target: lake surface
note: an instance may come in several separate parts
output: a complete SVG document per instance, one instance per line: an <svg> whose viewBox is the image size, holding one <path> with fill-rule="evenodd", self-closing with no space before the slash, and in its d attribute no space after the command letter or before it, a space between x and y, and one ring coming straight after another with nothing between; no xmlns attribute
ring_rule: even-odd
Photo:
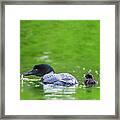
<svg viewBox="0 0 120 120"><path fill-rule="evenodd" d="M21 100L99 100L100 98L100 89L99 87L87 88L81 85L69 87L61 86L54 86L51 84L45 85L40 82L40 80L28 79L30 80L21 80L21 84L20 85L21 89L20 93L21 92L20 96Z"/></svg>
<svg viewBox="0 0 120 120"><path fill-rule="evenodd" d="M80 85L76 87L65 87L57 86L54 87L50 85L47 86L40 84L40 80L35 78L37 77L35 76L31 76L27 77L28 79L29 80L24 80L21 86L20 93L20 98L23 100L39 100L58 99L69 100L73 99L78 100L99 100L100 98L100 42L100 21L98 20L21 20L20 23L20 74L22 74L27 71L32 69L33 66L37 64L48 64L54 68L56 74L57 73L69 73L73 75L78 81L80 83L84 81L84 75L88 73L88 72L92 74L93 75L95 80L98 81L98 89L97 87L91 88L86 88L81 86L83 85Z"/></svg>

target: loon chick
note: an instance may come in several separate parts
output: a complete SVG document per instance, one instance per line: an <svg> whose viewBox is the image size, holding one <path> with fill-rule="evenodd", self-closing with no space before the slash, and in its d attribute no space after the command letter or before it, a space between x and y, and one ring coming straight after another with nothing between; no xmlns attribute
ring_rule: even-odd
<svg viewBox="0 0 120 120"><path fill-rule="evenodd" d="M65 86L70 86L78 84L78 83L75 77L68 73L62 73L56 74L54 70L50 65L46 64L38 64L40 65L35 65L32 70L29 71L23 74L25 76L31 75L35 75L43 78L41 78L41 79L44 84L51 84Z"/></svg>
<svg viewBox="0 0 120 120"><path fill-rule="evenodd" d="M85 77L84 83L86 87L92 87L98 84L98 82L97 81L93 79L93 75L91 74L86 74Z"/></svg>

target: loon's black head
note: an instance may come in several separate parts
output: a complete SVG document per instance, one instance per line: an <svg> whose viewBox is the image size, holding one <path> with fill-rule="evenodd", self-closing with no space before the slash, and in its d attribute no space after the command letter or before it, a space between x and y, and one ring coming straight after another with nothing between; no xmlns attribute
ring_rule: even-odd
<svg viewBox="0 0 120 120"><path fill-rule="evenodd" d="M87 79L93 79L93 75L91 74L86 74L85 77Z"/></svg>
<svg viewBox="0 0 120 120"><path fill-rule="evenodd" d="M33 75L39 76L42 77L42 76L51 72L54 72L54 70L50 65L46 64L38 64L40 65L35 65L32 70L29 71L23 74L24 76Z"/></svg>

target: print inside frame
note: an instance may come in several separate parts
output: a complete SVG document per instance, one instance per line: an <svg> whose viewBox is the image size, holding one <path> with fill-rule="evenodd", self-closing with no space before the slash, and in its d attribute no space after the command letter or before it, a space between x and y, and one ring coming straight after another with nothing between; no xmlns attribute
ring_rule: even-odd
<svg viewBox="0 0 120 120"><path fill-rule="evenodd" d="M24 100L63 100L99 100L100 98L100 40L100 20L21 20L20 27L20 32L21 37L20 41L21 65L21 73L26 76L35 75L39 76L37 77L33 77L22 78L21 83L21 99ZM26 74L25 72L30 69L36 64L40 65L34 69L38 69L38 72ZM55 74L51 73L51 68L47 65L53 65L52 71L55 71L53 68L57 69ZM89 74L90 77L86 78L85 76ZM44 66L40 68L41 64L44 64ZM48 69L42 72L42 69L46 69L44 68ZM43 80L38 77L41 76ZM97 81L93 79L96 77ZM91 76L95 77L91 79Z"/></svg>

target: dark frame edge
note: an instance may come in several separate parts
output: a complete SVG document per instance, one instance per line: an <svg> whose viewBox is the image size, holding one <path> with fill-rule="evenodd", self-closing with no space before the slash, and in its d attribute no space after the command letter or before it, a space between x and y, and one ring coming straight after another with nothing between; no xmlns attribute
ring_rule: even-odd
<svg viewBox="0 0 120 120"><path fill-rule="evenodd" d="M101 1L82 1L77 1L77 2L76 4L78 4L78 3L84 5L89 4L89 2L91 2L90 5L94 3L92 2L96 3L94 5L98 4L102 4L111 5L111 4L115 5L115 61L116 59L115 64L116 62L115 67L115 80L116 78L115 84L116 88L115 89L115 115L103 115L102 116L96 115L93 118L92 115L86 115L86 117L83 115L70 115L72 116L64 115L5 115L5 104L3 104L5 100L5 94L1 94L6 92L5 91L4 85L5 87L5 80L4 82L5 76L5 41L5 5L16 5L17 2L17 5L21 5L21 3L23 4L25 2L24 6L25 5L28 5L29 2L33 2L31 1L3 1L1 3L1 77L0 75L1 81L1 87L0 102L1 106L0 120L1 118L4 119L63 119L61 118L68 119L107 119L108 117L109 116L110 119L119 119L120 115L119 107L119 99L118 101L117 96L119 96L119 79L120 75L119 74L119 70L120 68L118 67L119 65L119 43L120 37L119 33L120 33L119 29L120 25L120 14L120 1ZM70 2L68 1L62 1L57 2L53 1L52 2L44 1L33 1L36 4L41 3L41 5L47 4L52 5L52 4L57 5L55 4L66 5ZM71 1L73 6L74 5L73 2L76 2L76 1L72 1ZM86 4L83 4L84 3Z"/></svg>
<svg viewBox="0 0 120 120"><path fill-rule="evenodd" d="M116 93L116 97L117 96L117 94L119 99L116 98L117 103L118 101L118 106L117 107L118 111L116 111L118 115L118 119L120 119L120 0L118 3L118 22L117 20L118 24L118 29L115 31L118 31L116 34L118 34L118 47L117 45L118 49L118 83L115 84L119 84L115 87L117 87L118 93ZM117 35L116 35L116 36L117 36Z"/></svg>
<svg viewBox="0 0 120 120"><path fill-rule="evenodd" d="M1 99L2 95L2 91L0 87L0 119L2 118L2 111L1 113L2 107L1 108L2 103ZM2 71L1 67L2 63L0 58L0 86L2 85L1 82L2 84L1 79L1 74L2 76L1 71ZM1 59L2 49L2 47L1 49L2 45L1 40L0 42L0 57ZM2 25L1 18L2 20L2 16L1 15L0 21L0 25ZM2 8L2 4L0 7L0 12ZM0 34L0 38L2 39L1 35L1 31ZM0 27L0 32L2 28L3 27Z"/></svg>
<svg viewBox="0 0 120 120"><path fill-rule="evenodd" d="M5 116L5 103L4 105L5 101L5 90L4 85L5 87L5 80L4 82L5 78L5 3L3 2L1 2L1 118L3 119Z"/></svg>
<svg viewBox="0 0 120 120"><path fill-rule="evenodd" d="M120 113L119 108L119 98L118 100L119 96L119 68L120 70L119 65L119 42L120 38L119 33L120 28L119 27L120 23L119 25L120 21L119 22L120 18L120 14L119 16L120 12L119 14L120 10L120 2L117 2L115 6L115 114L116 118L120 119L119 118L119 111Z"/></svg>
<svg viewBox="0 0 120 120"><path fill-rule="evenodd" d="M13 0L9 1L5 0L3 2L3 4L8 5L89 5L87 4L92 5L99 5L97 4L106 5L114 5L120 1L118 0L97 0L99 1L95 0L45 0L35 1L37 0L33 1L35 0L27 1L26 0L24 1L19 0L21 1L11 1Z"/></svg>
<svg viewBox="0 0 120 120"><path fill-rule="evenodd" d="M94 115L94 118L93 115L7 115L3 118L8 119L47 119L45 120L52 119L50 120L55 119L92 119L90 120L96 119L94 120L99 119L115 119L119 118L115 115Z"/></svg>

